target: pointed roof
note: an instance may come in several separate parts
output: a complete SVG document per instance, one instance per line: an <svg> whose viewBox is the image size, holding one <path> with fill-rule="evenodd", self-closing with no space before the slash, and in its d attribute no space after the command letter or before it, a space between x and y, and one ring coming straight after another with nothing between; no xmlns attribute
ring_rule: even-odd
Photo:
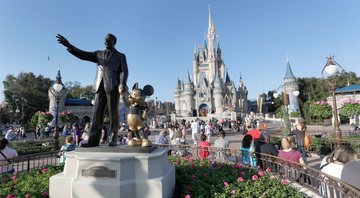
<svg viewBox="0 0 360 198"><path fill-rule="evenodd" d="M296 79L294 75L293 74L289 61L287 60L286 74L285 75L284 79Z"/></svg>
<svg viewBox="0 0 360 198"><path fill-rule="evenodd" d="M226 78L225 82L226 84L231 83L230 77L229 76L227 71L226 73Z"/></svg>
<svg viewBox="0 0 360 198"><path fill-rule="evenodd" d="M209 10L209 14L208 29L210 33L210 29L213 28L213 22L212 18L211 13L210 5L208 5Z"/></svg>

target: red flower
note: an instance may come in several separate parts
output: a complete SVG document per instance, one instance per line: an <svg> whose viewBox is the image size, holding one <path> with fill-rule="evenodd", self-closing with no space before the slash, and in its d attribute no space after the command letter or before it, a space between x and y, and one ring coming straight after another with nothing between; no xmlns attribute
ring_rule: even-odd
<svg viewBox="0 0 360 198"><path fill-rule="evenodd" d="M194 175L192 175L192 179L195 180L196 178L196 176Z"/></svg>
<svg viewBox="0 0 360 198"><path fill-rule="evenodd" d="M15 196L13 194L9 194L9 196L8 194L6 198L15 198Z"/></svg>
<svg viewBox="0 0 360 198"><path fill-rule="evenodd" d="M265 171L269 173L270 172L271 172L270 168L267 168Z"/></svg>
<svg viewBox="0 0 360 198"><path fill-rule="evenodd" d="M228 182L224 182L224 184L227 188L229 186Z"/></svg>
<svg viewBox="0 0 360 198"><path fill-rule="evenodd" d="M245 180L241 177L240 177L236 180L239 182L243 182Z"/></svg>
<svg viewBox="0 0 360 198"><path fill-rule="evenodd" d="M245 172L241 172L242 176L243 175L247 174Z"/></svg>
<svg viewBox="0 0 360 198"><path fill-rule="evenodd" d="M203 173L203 177L207 177L207 173Z"/></svg>
<svg viewBox="0 0 360 198"><path fill-rule="evenodd" d="M265 174L261 171L259 171L258 174L259 176L263 176Z"/></svg>
<svg viewBox="0 0 360 198"><path fill-rule="evenodd" d="M46 192L44 192L41 194L45 197L49 197L49 193L45 191Z"/></svg>
<svg viewBox="0 0 360 198"><path fill-rule="evenodd" d="M283 183L284 185L289 183L289 181L284 179L282 179L281 181L282 185Z"/></svg>
<svg viewBox="0 0 360 198"><path fill-rule="evenodd" d="M44 174L49 170L46 168L44 168L40 171Z"/></svg>
<svg viewBox="0 0 360 198"><path fill-rule="evenodd" d="M254 181L258 180L258 176L257 175L253 175L252 178L253 182Z"/></svg>

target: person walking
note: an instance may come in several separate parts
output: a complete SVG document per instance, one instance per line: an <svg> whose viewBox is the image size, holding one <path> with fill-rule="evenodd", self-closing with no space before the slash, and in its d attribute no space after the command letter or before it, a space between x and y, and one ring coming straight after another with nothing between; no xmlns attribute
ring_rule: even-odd
<svg viewBox="0 0 360 198"><path fill-rule="evenodd" d="M191 126L192 138L194 146L195 145L197 144L197 136L199 132L200 128L199 125L198 120L193 120Z"/></svg>
<svg viewBox="0 0 360 198"><path fill-rule="evenodd" d="M295 128L295 141L296 147L299 152L301 152L303 160L307 165L307 159L306 161L307 153L305 149L305 142L304 142L306 130L305 120L301 118L300 118Z"/></svg>

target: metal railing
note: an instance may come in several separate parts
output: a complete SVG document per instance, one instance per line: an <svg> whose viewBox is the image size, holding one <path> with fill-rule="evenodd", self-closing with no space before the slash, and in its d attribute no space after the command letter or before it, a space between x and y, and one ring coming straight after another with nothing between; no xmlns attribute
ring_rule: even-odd
<svg viewBox="0 0 360 198"><path fill-rule="evenodd" d="M40 168L44 166L51 165L58 165L59 163L57 157L57 156L59 152L57 151L51 151L53 152L40 153L20 156L16 158L12 158L8 160L0 160L0 174L4 172L9 172L12 168L17 172L30 171L31 169Z"/></svg>
<svg viewBox="0 0 360 198"><path fill-rule="evenodd" d="M240 150L232 149L224 149L212 147L204 147L189 145L158 145L158 147L164 147L169 149L168 155L170 155L187 158L206 158L217 161L222 161L238 163L256 168L260 168L264 170L270 170L274 176L297 183L319 195L332 198L333 197L339 198L340 197L360 197L360 191L344 182L338 179L328 175L313 168L296 163L274 156L258 153L241 152ZM40 168L49 165L59 165L59 162L57 158L58 151L44 153L20 156L19 157L10 159L11 166L15 169L16 172L30 171L31 169ZM0 160L0 173L7 171L8 165L8 161L4 160Z"/></svg>
<svg viewBox="0 0 360 198"><path fill-rule="evenodd" d="M207 158L212 160L232 162L250 166L254 168L260 168L264 170L269 169L274 176L291 181L293 183L297 183L319 195L326 197L337 197L335 198L343 197L356 198L360 197L360 190L357 189L339 179L330 176L313 168L306 166L274 156L265 154L257 153L241 152L240 150L232 149L223 149L211 147L205 147L185 145L157 145L160 147L165 147L169 149L168 155L170 155L188 158L192 157L195 158Z"/></svg>

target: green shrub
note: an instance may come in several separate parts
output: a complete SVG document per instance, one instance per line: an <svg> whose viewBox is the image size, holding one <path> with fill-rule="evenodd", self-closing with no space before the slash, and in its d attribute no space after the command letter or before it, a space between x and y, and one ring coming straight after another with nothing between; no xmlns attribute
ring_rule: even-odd
<svg viewBox="0 0 360 198"><path fill-rule="evenodd" d="M4 174L0 175L0 197L49 197L49 179L50 177L63 171L63 166L54 166L50 167L44 167L41 169L34 169L29 172L9 174Z"/></svg>

